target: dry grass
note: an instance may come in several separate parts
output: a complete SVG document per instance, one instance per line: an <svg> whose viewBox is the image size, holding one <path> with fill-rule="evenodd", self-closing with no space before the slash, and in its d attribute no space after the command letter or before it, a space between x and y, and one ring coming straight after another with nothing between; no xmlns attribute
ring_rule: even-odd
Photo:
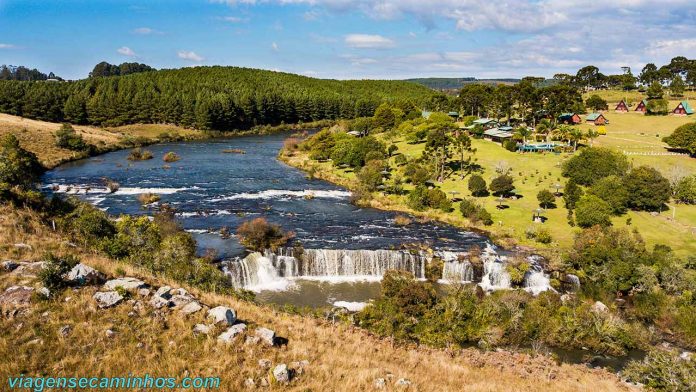
<svg viewBox="0 0 696 392"><path fill-rule="evenodd" d="M217 344L214 337L195 337L191 332L192 325L202 321L202 314L187 318L175 312L157 313L146 307L146 311L136 316L129 316L133 306L125 303L109 310L98 310L91 297L95 289L68 290L53 301L35 303L28 315L0 320L0 374L7 376L20 374L64 376L87 375L116 376L149 374L156 376L220 376L223 391L242 390L244 378L266 376L268 372L259 368L258 359L266 358L277 364L307 359L310 367L289 386L272 385L269 390L316 391L355 391L372 390L373 379L393 374L396 378L405 377L414 382L409 391L629 391L614 375L601 370L591 370L581 366L555 365L549 360L508 353L481 353L476 350L448 351L398 346L372 336L361 330L316 319L283 313L270 308L194 290L189 290L209 305L227 304L237 310L238 316L250 325L267 326L289 340L288 346L269 348L237 342L227 346ZM66 245L63 239L40 223L34 212L15 211L8 207L0 207L0 259L40 260L45 251L77 253L84 262L113 276L119 271L141 278L156 286L167 284L178 287L176 283L156 279L143 271ZM2 272L0 276L0 289L19 283L33 285L37 282ZM72 326L72 331L66 338L59 336L58 329L66 325ZM28 243L33 249L15 248L14 243ZM106 338L106 329L115 330L115 337Z"/></svg>
<svg viewBox="0 0 696 392"><path fill-rule="evenodd" d="M56 147L54 133L59 129L60 124L29 119L0 113L0 136L13 132L18 138L22 146L37 155L44 166L51 168L64 162L82 157L81 153L62 148ZM137 124L103 129L90 126L73 126L77 133L81 135L87 142L101 148L114 148L129 139L144 139L150 141L157 141L163 134L176 135L188 138L195 138L204 136L200 131L181 128L176 126L161 124Z"/></svg>

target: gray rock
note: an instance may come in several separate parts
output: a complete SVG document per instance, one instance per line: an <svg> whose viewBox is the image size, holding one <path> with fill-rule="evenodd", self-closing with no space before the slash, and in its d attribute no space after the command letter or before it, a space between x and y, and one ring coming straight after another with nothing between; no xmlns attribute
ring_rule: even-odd
<svg viewBox="0 0 696 392"><path fill-rule="evenodd" d="M138 295L142 297L146 297L150 295L151 291L151 290L146 288L142 288L137 291Z"/></svg>
<svg viewBox="0 0 696 392"><path fill-rule="evenodd" d="M52 295L51 294L50 290L46 287L42 287L37 290L37 291L39 294L46 298L48 298Z"/></svg>
<svg viewBox="0 0 696 392"><path fill-rule="evenodd" d="M296 374L300 375L304 373L304 369L309 365L309 361L303 360L303 361L290 362L289 366L291 368L295 371Z"/></svg>
<svg viewBox="0 0 696 392"><path fill-rule="evenodd" d="M115 332L113 330L109 329L108 328L105 332L105 334L107 338L111 338L115 336Z"/></svg>
<svg viewBox="0 0 696 392"><path fill-rule="evenodd" d="M191 296L184 288L176 288L178 289L173 289L171 292L172 295L179 295L192 297Z"/></svg>
<svg viewBox="0 0 696 392"><path fill-rule="evenodd" d="M276 366L275 366L272 371L274 379L279 383L288 383L290 380L290 372L286 364L280 364Z"/></svg>
<svg viewBox="0 0 696 392"><path fill-rule="evenodd" d="M4 291L0 296L0 306L17 307L24 307L30 304L32 296L34 292L33 288L26 286L11 286Z"/></svg>
<svg viewBox="0 0 696 392"><path fill-rule="evenodd" d="M246 328L246 324L240 323L234 325L230 327L217 338L219 342L229 343L233 341L236 337L244 332Z"/></svg>
<svg viewBox="0 0 696 392"><path fill-rule="evenodd" d="M95 293L93 297L97 302L100 308L108 308L116 305L122 301L125 298L116 291L109 291L107 292L99 292Z"/></svg>
<svg viewBox="0 0 696 392"><path fill-rule="evenodd" d="M259 367L262 369L268 369L271 367L272 363L269 359L260 359L258 362Z"/></svg>
<svg viewBox="0 0 696 392"><path fill-rule="evenodd" d="M688 351L685 351L681 353L679 357L683 360L687 360L688 361L692 359L693 357L693 353Z"/></svg>
<svg viewBox="0 0 696 392"><path fill-rule="evenodd" d="M20 263L20 265L12 271L13 274L18 275L24 277L36 277L37 274L46 267L47 263L43 261L38 262Z"/></svg>
<svg viewBox="0 0 696 392"><path fill-rule="evenodd" d="M405 378L400 378L396 381L395 385L398 387L407 387L411 385L412 384L411 381Z"/></svg>
<svg viewBox="0 0 696 392"><path fill-rule="evenodd" d="M207 335L209 334L211 330L210 326L203 324L196 324L193 328L193 333L196 334L202 334Z"/></svg>
<svg viewBox="0 0 696 392"><path fill-rule="evenodd" d="M223 306L218 306L207 311L207 318L213 318L213 323L216 324L225 323L228 325L233 325L236 320L236 314L234 310L230 308Z"/></svg>
<svg viewBox="0 0 696 392"><path fill-rule="evenodd" d="M65 338L66 337L69 335L72 329L69 325L64 325L66 326L61 327L58 332L59 334L60 335Z"/></svg>
<svg viewBox="0 0 696 392"><path fill-rule="evenodd" d="M149 302L151 306L152 306L157 309L166 308L164 307L169 307L171 304L169 300L159 296L155 295L156 296L153 296Z"/></svg>
<svg viewBox="0 0 696 392"><path fill-rule="evenodd" d="M194 301L192 301L185 305L180 309L181 313L186 314L191 314L199 311L203 308L202 307L198 302Z"/></svg>
<svg viewBox="0 0 696 392"><path fill-rule="evenodd" d="M101 283L104 279L104 275L100 272L91 267L81 263L77 263L68 273L67 276L67 280L73 284L82 285L88 284L93 285Z"/></svg>
<svg viewBox="0 0 696 392"><path fill-rule="evenodd" d="M172 287L167 286L162 286L155 292L155 296L157 296L162 297L167 299L171 298L170 292L171 288Z"/></svg>
<svg viewBox="0 0 696 392"><path fill-rule="evenodd" d="M374 380L373 384L374 388L379 390L387 388L386 387L386 380L383 378L378 378Z"/></svg>
<svg viewBox="0 0 696 392"><path fill-rule="evenodd" d="M605 313L609 311L609 309L606 305L599 301L597 301L592 305L591 310L592 312L597 313Z"/></svg>
<svg viewBox="0 0 696 392"><path fill-rule="evenodd" d="M118 287L122 287L124 289L128 291L135 292L139 289L147 287L146 283L136 278L130 277L124 277L110 280L105 283L103 287L108 290L114 290Z"/></svg>
<svg viewBox="0 0 696 392"><path fill-rule="evenodd" d="M245 345L259 344L260 338L256 336L247 336L245 341Z"/></svg>
<svg viewBox="0 0 696 392"><path fill-rule="evenodd" d="M253 379L251 378L246 378L244 382L245 387L250 388L251 388L255 387L255 383Z"/></svg>
<svg viewBox="0 0 696 392"><path fill-rule="evenodd" d="M269 385L269 384L268 380L264 377L259 380L259 385L263 387L268 387Z"/></svg>
<svg viewBox="0 0 696 392"><path fill-rule="evenodd" d="M32 246L24 243L16 243L15 242L14 247L20 249L31 250L33 249Z"/></svg>
<svg viewBox="0 0 696 392"><path fill-rule="evenodd" d="M262 327L256 329L255 334L258 337L265 343L270 346L273 346L275 343L275 332L269 329Z"/></svg>
<svg viewBox="0 0 696 392"><path fill-rule="evenodd" d="M182 307L192 302L195 299L191 296L189 295L175 294L177 295L173 295L170 299L174 307Z"/></svg>
<svg viewBox="0 0 696 392"><path fill-rule="evenodd" d="M1 263L0 264L1 268L4 270L9 272L14 270L20 265L14 261L10 260L6 260Z"/></svg>

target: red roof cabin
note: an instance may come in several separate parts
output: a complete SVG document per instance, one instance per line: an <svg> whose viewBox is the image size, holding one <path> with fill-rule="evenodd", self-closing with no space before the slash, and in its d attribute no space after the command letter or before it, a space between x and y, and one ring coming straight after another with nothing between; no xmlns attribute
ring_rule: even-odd
<svg viewBox="0 0 696 392"><path fill-rule="evenodd" d="M578 124L582 122L582 120L580 116L576 113L562 113L559 117L558 119L560 123L565 124Z"/></svg>
<svg viewBox="0 0 696 392"><path fill-rule="evenodd" d="M681 101L673 111L673 114L683 116L690 115L694 113L694 111L690 106L688 102L689 101Z"/></svg>
<svg viewBox="0 0 696 392"><path fill-rule="evenodd" d="M624 100L621 100L617 105L615 109L616 112L627 113L629 110Z"/></svg>
<svg viewBox="0 0 696 392"><path fill-rule="evenodd" d="M638 104L635 109L636 112L645 113L647 112L647 101L645 100L641 100Z"/></svg>
<svg viewBox="0 0 696 392"><path fill-rule="evenodd" d="M588 123L592 123L595 125L604 125L608 123L607 119L600 113L590 113L586 118L586 122Z"/></svg>

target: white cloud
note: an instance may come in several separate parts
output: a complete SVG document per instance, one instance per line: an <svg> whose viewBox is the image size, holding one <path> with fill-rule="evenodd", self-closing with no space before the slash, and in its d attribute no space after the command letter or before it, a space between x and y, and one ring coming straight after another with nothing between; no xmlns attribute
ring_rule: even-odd
<svg viewBox="0 0 696 392"><path fill-rule="evenodd" d="M279 47L277 43L275 42L274 41L271 45L272 50L277 52L279 49Z"/></svg>
<svg viewBox="0 0 696 392"><path fill-rule="evenodd" d="M235 16L228 16L220 18L224 21L231 23L243 23L248 21L248 18L244 18Z"/></svg>
<svg viewBox="0 0 696 392"><path fill-rule="evenodd" d="M205 58L199 55L192 51L186 51L182 50L177 52L177 56L181 59L182 59L195 62L201 62L205 60Z"/></svg>
<svg viewBox="0 0 696 392"><path fill-rule="evenodd" d="M313 21L319 19L319 18L321 14L318 10L313 9L308 11L304 12L303 17L304 20L309 21Z"/></svg>
<svg viewBox="0 0 696 392"><path fill-rule="evenodd" d="M345 36L345 42L347 46L354 48L359 48L382 49L394 47L394 41L390 39L380 35L360 34L350 34Z"/></svg>
<svg viewBox="0 0 696 392"><path fill-rule="evenodd" d="M696 39L690 38L686 38L684 39L675 39L661 40L650 42L646 52L651 55L656 56L667 56L688 55L690 53L696 53ZM689 56L691 59L693 56Z"/></svg>
<svg viewBox="0 0 696 392"><path fill-rule="evenodd" d="M124 46L117 49L117 51L118 53L125 56L130 57L136 57L136 53L130 48L126 46Z"/></svg>
<svg viewBox="0 0 696 392"><path fill-rule="evenodd" d="M11 44L1 43L0 44L0 49L10 49L15 48L15 46Z"/></svg>
<svg viewBox="0 0 696 392"><path fill-rule="evenodd" d="M140 27L132 30L133 34L146 35L161 34L163 33L159 31L148 27Z"/></svg>

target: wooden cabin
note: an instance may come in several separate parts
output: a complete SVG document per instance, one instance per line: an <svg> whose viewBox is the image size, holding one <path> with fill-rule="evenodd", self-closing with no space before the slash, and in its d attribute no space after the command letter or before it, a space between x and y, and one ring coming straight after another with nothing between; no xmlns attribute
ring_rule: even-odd
<svg viewBox="0 0 696 392"><path fill-rule="evenodd" d="M625 113L627 113L629 110L627 105L625 101L623 100L621 100L617 105L615 109L616 112Z"/></svg>
<svg viewBox="0 0 696 392"><path fill-rule="evenodd" d="M582 121L581 117L576 113L563 113L559 116L558 121L563 124L580 124Z"/></svg>
<svg viewBox="0 0 696 392"><path fill-rule="evenodd" d="M641 100L637 105L634 111L642 113L646 113L647 111L647 101L645 100Z"/></svg>
<svg viewBox="0 0 696 392"><path fill-rule="evenodd" d="M588 123L592 123L595 125L604 125L608 123L608 120L600 113L595 113L597 112L589 114L586 118L586 122Z"/></svg>
<svg viewBox="0 0 696 392"><path fill-rule="evenodd" d="M683 116L690 115L694 113L694 111L690 106L688 101L681 101L677 106L672 112L673 114Z"/></svg>

